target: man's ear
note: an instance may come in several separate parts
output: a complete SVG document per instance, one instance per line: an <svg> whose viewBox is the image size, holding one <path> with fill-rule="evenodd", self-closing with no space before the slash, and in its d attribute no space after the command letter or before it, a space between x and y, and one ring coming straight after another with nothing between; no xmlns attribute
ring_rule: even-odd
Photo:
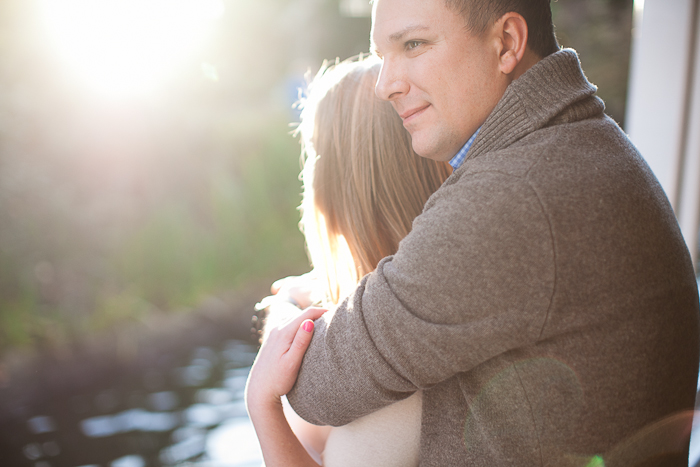
<svg viewBox="0 0 700 467"><path fill-rule="evenodd" d="M509 12L502 16L495 24L500 41L499 70L506 75L510 75L519 68L518 66L522 61L527 49L528 37L528 29L527 24L523 16L514 12Z"/></svg>

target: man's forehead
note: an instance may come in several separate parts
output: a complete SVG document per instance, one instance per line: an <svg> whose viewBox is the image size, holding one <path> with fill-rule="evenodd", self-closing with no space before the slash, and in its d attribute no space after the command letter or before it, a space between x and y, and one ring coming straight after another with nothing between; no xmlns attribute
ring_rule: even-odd
<svg viewBox="0 0 700 467"><path fill-rule="evenodd" d="M442 25L437 23L444 22L444 15L436 14L441 10L446 10L447 8L444 0L374 0L371 17L372 23L370 37L372 41L387 40L392 42L401 40L407 34L415 32L426 32L433 29L440 29Z"/></svg>
<svg viewBox="0 0 700 467"><path fill-rule="evenodd" d="M418 32L428 32L434 26L426 15L420 14L426 5L422 2L431 4L437 1L442 2L442 0L374 0L372 14L372 24L370 36L371 46L373 50L381 43L388 44L401 41L410 34Z"/></svg>

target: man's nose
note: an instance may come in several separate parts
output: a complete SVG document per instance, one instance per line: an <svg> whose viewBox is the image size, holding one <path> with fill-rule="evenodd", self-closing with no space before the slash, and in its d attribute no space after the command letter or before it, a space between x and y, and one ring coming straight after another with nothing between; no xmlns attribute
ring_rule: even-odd
<svg viewBox="0 0 700 467"><path fill-rule="evenodd" d="M385 59L382 64L377 82L375 88L375 93L381 100L392 101L408 93L409 87L407 80L402 75L398 67L394 64L389 62Z"/></svg>

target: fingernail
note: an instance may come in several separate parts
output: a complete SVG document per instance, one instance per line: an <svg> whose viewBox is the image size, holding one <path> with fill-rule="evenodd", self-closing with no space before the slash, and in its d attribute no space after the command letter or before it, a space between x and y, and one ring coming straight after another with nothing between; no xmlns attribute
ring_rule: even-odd
<svg viewBox="0 0 700 467"><path fill-rule="evenodd" d="M307 332L312 332L314 328L314 324L313 321L309 320L308 320L303 323L302 328Z"/></svg>

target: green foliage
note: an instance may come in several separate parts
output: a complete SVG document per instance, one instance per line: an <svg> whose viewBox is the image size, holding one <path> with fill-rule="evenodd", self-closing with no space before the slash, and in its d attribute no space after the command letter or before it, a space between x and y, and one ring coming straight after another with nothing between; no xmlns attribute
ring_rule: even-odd
<svg viewBox="0 0 700 467"><path fill-rule="evenodd" d="M239 174L222 171L212 172L207 187L208 195L199 204L189 203L179 199L168 200L127 239L114 257L115 270L122 283L126 283L135 294L162 309L170 309L195 304L205 296L215 291L227 290L255 278L269 277L270 271L302 266L306 263L301 236L298 231L296 205L300 202L298 182L293 175L298 171L298 145L284 130L284 125L271 127L265 143L259 149L243 157Z"/></svg>
<svg viewBox="0 0 700 467"><path fill-rule="evenodd" d="M7 300L3 305L2 313L0 313L0 344L3 347L19 347L31 344L32 340L31 336L32 334L34 312L36 308L36 304L32 296L27 295L18 300L11 301Z"/></svg>
<svg viewBox="0 0 700 467"><path fill-rule="evenodd" d="M0 350L39 344L64 344L71 339L126 323L144 321L150 313L193 309L206 297L238 288L255 281L271 281L284 272L305 270L309 267L298 226L300 195L298 142L290 135L287 112L269 113L246 125L235 119L227 125L228 131L217 135L215 127L207 136L218 148L228 148L232 139L238 151L213 150L203 161L193 160L189 150L179 155L172 153L171 164L157 164L147 178L159 178L160 193L152 187L141 202L131 203L124 193L117 193L116 203L105 217L86 216L87 205L110 206L103 187L98 187L103 198L75 199L66 205L46 201L68 196L59 184L44 186L46 202L32 200L30 208L4 230L16 234L0 261Z"/></svg>

